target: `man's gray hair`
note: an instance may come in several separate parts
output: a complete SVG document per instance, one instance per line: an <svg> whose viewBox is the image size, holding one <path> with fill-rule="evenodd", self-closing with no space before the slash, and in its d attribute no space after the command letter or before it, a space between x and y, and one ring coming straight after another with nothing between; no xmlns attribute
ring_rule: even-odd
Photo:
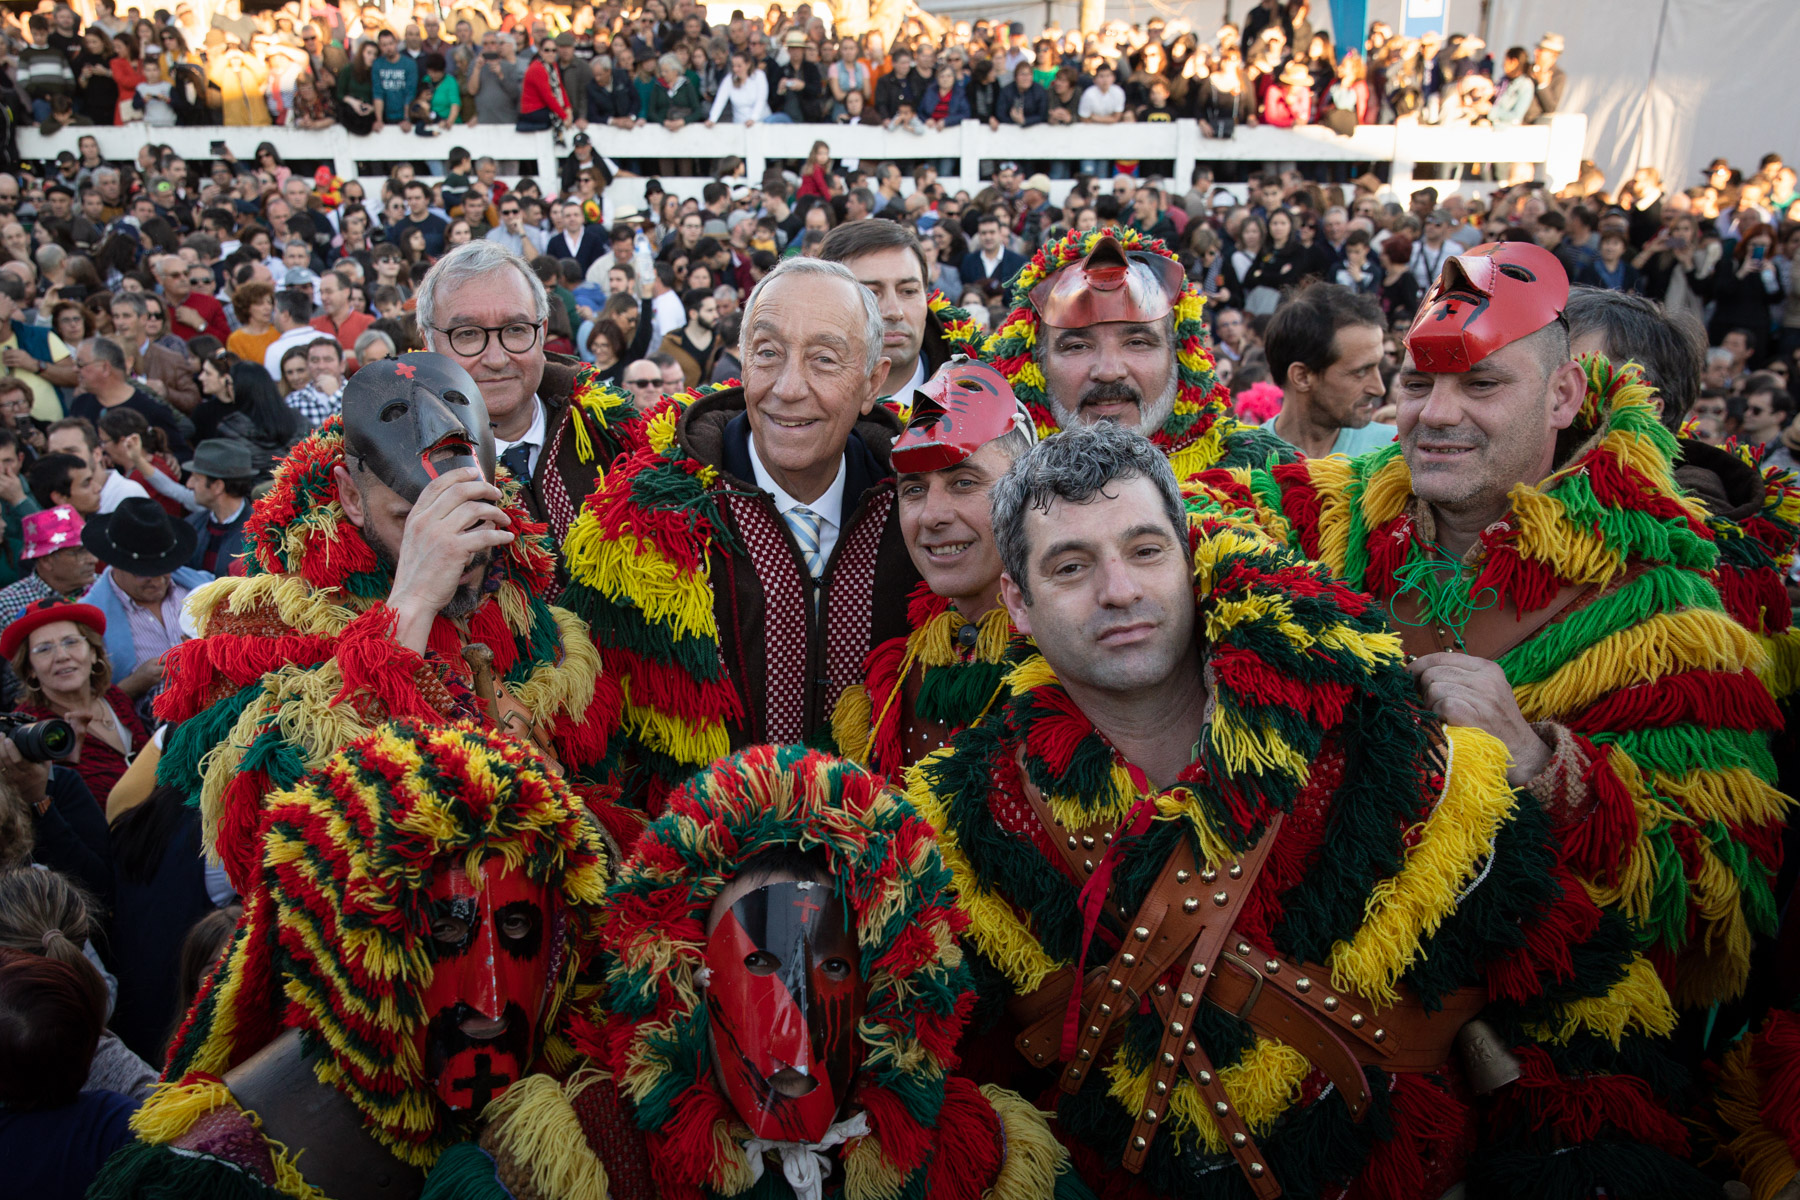
<svg viewBox="0 0 1800 1200"><path fill-rule="evenodd" d="M798 275L840 280L849 284L861 300L863 313L863 334L865 345L865 373L872 373L881 356L883 345L883 323L878 304L874 296L845 265L818 258L795 257L785 259L759 281L751 292L743 312L738 348L740 363L747 363L755 310L759 297L764 294L771 282L786 276Z"/></svg>
<svg viewBox="0 0 1800 1200"><path fill-rule="evenodd" d="M444 293L471 281L509 270L515 271L524 279L532 297L538 322L547 322L549 300L543 283L522 257L493 242L478 240L454 248L437 261L421 283L417 296L417 322L427 350L437 350L435 343L439 327L439 310Z"/></svg>
<svg viewBox="0 0 1800 1200"><path fill-rule="evenodd" d="M1016 460L993 489L990 497L992 526L1004 569L1018 587L1025 602L1030 605L1029 572L1031 549L1026 530L1027 515L1034 509L1047 510L1054 501L1085 503L1114 483L1145 477L1155 486L1175 538L1184 545L1187 522L1178 482L1164 454L1145 437L1109 420L1063 430L1044 440Z"/></svg>
<svg viewBox="0 0 1800 1200"><path fill-rule="evenodd" d="M34 257L40 273L48 273L57 270L69 256L67 251L55 243L47 243L37 248Z"/></svg>
<svg viewBox="0 0 1800 1200"><path fill-rule="evenodd" d="M378 342L385 345L389 357L394 357L396 353L396 347L392 338L385 331L376 329L368 329L355 340L354 351L359 360L364 360L366 351L368 347Z"/></svg>
<svg viewBox="0 0 1800 1200"><path fill-rule="evenodd" d="M120 346L109 338L97 336L89 339L88 344L94 359L116 370L122 375L126 374L127 368L125 356Z"/></svg>
<svg viewBox="0 0 1800 1200"><path fill-rule="evenodd" d="M126 308L141 316L147 315L148 307L145 297L141 293L123 292L114 292L111 297L110 310L116 313L121 308Z"/></svg>

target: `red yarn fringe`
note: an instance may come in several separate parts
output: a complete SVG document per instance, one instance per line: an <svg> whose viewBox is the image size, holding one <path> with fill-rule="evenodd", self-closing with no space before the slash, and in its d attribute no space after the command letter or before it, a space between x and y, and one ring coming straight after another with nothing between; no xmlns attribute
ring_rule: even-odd
<svg viewBox="0 0 1800 1200"><path fill-rule="evenodd" d="M996 1179L1004 1160L1004 1137L999 1117L974 1083L958 1075L945 1079L945 1091L937 1122L937 1147L928 1172L926 1194L936 1200L979 1200ZM881 1142L884 1149L888 1146L884 1137Z"/></svg>
<svg viewBox="0 0 1800 1200"><path fill-rule="evenodd" d="M1389 1114L1395 1134L1390 1140L1374 1142L1365 1168L1348 1195L1354 1200L1387 1200L1436 1194L1426 1189L1427 1178L1438 1178L1447 1162L1462 1158L1471 1116L1466 1105L1449 1091L1419 1075L1399 1073L1389 1076L1392 1083Z"/></svg>
<svg viewBox="0 0 1800 1200"><path fill-rule="evenodd" d="M1593 1074L1573 1078L1561 1075L1542 1046L1528 1045L1513 1048L1521 1064L1521 1078L1503 1093L1499 1104L1516 1109L1535 1130L1552 1129L1567 1143L1581 1144L1593 1141L1609 1128L1623 1133L1632 1140L1653 1145L1678 1158L1687 1158L1689 1143L1688 1132L1678 1117L1659 1104L1646 1082L1634 1076Z"/></svg>
<svg viewBox="0 0 1800 1200"><path fill-rule="evenodd" d="M923 1165L931 1152L934 1139L932 1133L913 1118L903 1103L889 1091L876 1085L868 1084L856 1089L854 1098L867 1111L871 1128L887 1158L900 1172L909 1174Z"/></svg>
<svg viewBox="0 0 1800 1200"><path fill-rule="evenodd" d="M1762 1080L1762 1095L1759 1106L1765 1124L1785 1141L1791 1154L1800 1159L1800 1013L1785 1011L1773 1013L1752 1043L1751 1062Z"/></svg>

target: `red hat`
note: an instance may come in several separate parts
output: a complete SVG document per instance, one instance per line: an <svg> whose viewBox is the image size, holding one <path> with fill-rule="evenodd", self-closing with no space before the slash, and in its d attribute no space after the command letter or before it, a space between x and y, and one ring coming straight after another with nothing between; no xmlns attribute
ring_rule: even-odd
<svg viewBox="0 0 1800 1200"><path fill-rule="evenodd" d="M1085 258L1064 267L1032 287L1028 298L1045 326L1074 329L1105 322L1153 322L1169 315L1187 283L1180 262L1148 250L1126 250L1115 237L1109 235L1100 237Z"/></svg>
<svg viewBox="0 0 1800 1200"><path fill-rule="evenodd" d="M896 472L909 474L941 470L963 462L989 442L1016 429L1025 430L1035 443L1035 428L1027 411L1020 405L1005 377L988 364L965 360L946 364L925 384L913 392L909 424L892 446L892 461Z"/></svg>
<svg viewBox="0 0 1800 1200"><path fill-rule="evenodd" d="M1405 341L1418 370L1428 373L1463 373L1498 350L1562 319L1570 291L1565 269L1552 252L1528 242L1486 243L1446 260L1440 274L1418 312Z"/></svg>
<svg viewBox="0 0 1800 1200"><path fill-rule="evenodd" d="M89 604L69 602L55 597L47 597L30 605L0 633L0 656L10 659L19 647L35 631L42 626L60 621L71 621L85 626L104 636L107 624L105 615L99 608Z"/></svg>

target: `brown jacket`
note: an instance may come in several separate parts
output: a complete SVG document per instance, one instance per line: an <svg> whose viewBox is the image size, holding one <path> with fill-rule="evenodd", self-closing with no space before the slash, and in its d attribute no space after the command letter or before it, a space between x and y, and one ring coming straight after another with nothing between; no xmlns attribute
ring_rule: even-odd
<svg viewBox="0 0 1800 1200"><path fill-rule="evenodd" d="M190 356L152 341L139 357L134 367L134 372L163 386L162 398L173 408L182 414L191 415L200 403L200 394L195 365Z"/></svg>
<svg viewBox="0 0 1800 1200"><path fill-rule="evenodd" d="M729 538L714 538L710 562L716 616L727 671L741 699L744 718L730 729L733 750L767 741L811 741L827 732L837 698L847 685L863 683L863 659L876 644L907 632L905 598L919 581L899 528L888 448L901 429L896 418L879 405L857 423L845 449L846 481L840 537L819 583L816 607L787 591L789 611L780 611L781 595L771 595L770 581L794 578L801 553L770 495L756 485L742 388L731 388L698 400L682 415L677 436L684 450L721 472L721 515L732 526ZM753 548L775 546L792 561L771 561Z"/></svg>
<svg viewBox="0 0 1800 1200"><path fill-rule="evenodd" d="M693 388L711 379L713 365L717 360L722 344L721 340L715 335L707 351L700 358L695 357L684 338L685 326L665 334L657 352L669 354L680 364L687 388Z"/></svg>

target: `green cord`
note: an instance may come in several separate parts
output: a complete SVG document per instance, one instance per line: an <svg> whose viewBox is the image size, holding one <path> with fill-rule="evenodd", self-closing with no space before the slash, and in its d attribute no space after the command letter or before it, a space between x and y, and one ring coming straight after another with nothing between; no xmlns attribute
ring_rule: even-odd
<svg viewBox="0 0 1800 1200"><path fill-rule="evenodd" d="M1421 601L1421 620L1409 621L1390 611L1396 623L1423 628L1435 623L1452 630L1459 650L1465 648L1463 632L1474 613L1493 607L1500 598L1492 587L1471 594L1475 574L1463 565L1420 555L1396 570L1393 577L1401 585L1395 592L1396 598L1409 592L1417 592Z"/></svg>

